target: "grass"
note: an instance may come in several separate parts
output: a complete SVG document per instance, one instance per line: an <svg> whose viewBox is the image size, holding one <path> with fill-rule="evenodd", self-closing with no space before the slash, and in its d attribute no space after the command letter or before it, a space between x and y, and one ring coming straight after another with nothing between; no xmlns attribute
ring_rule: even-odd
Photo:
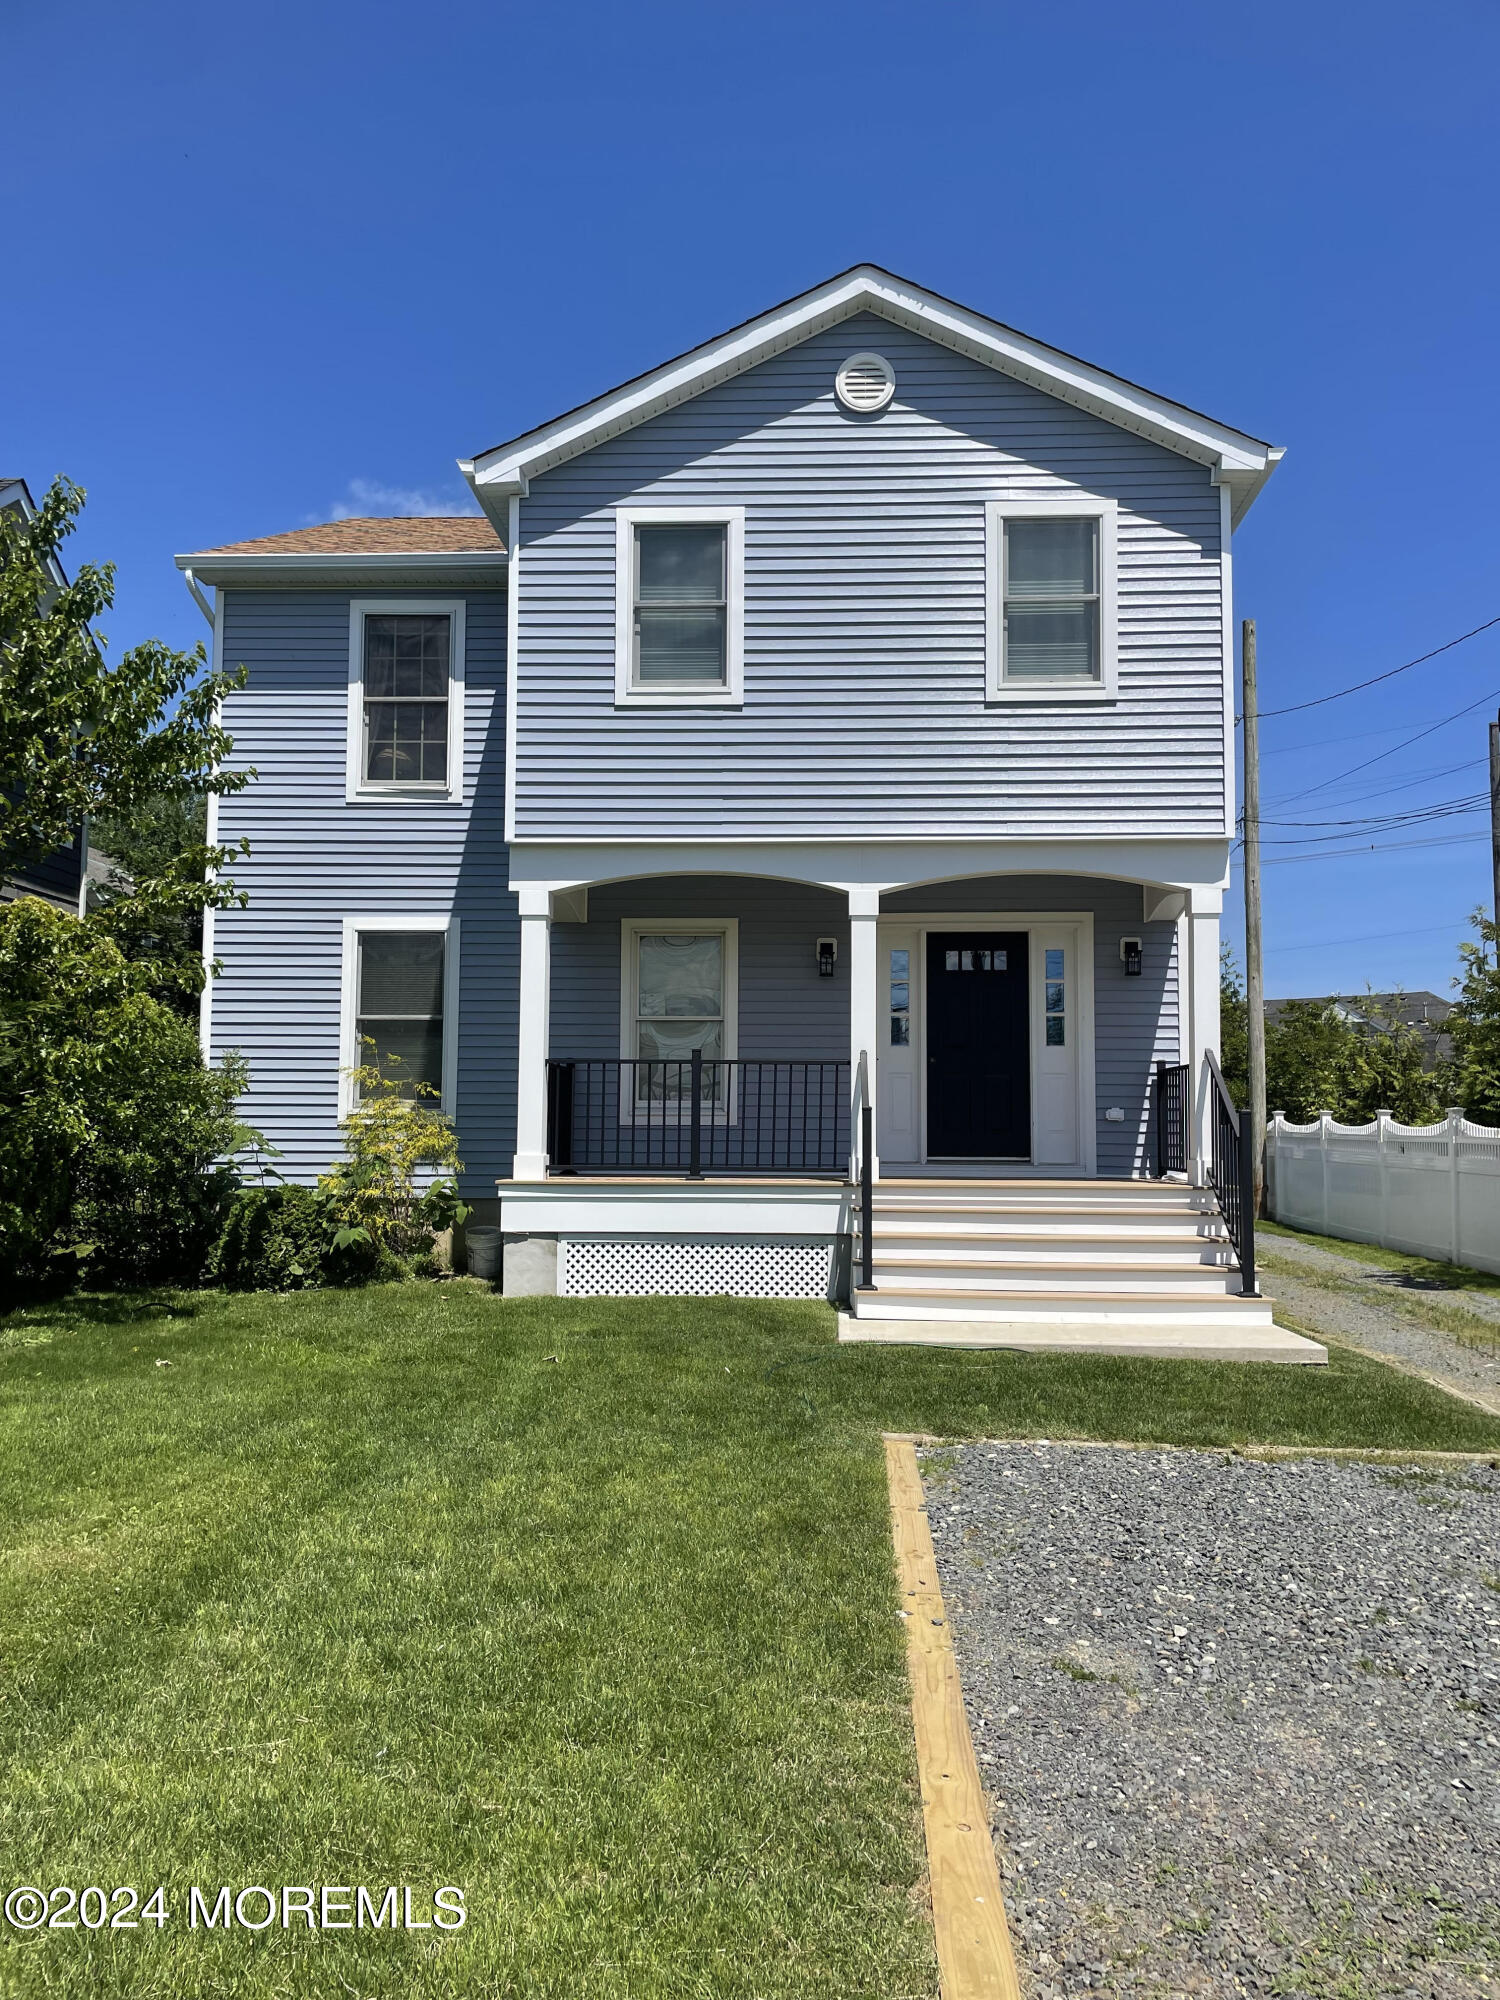
<svg viewBox="0 0 1500 2000"><path fill-rule="evenodd" d="M1449 1334L1463 1346L1500 1349L1500 1319L1465 1309L1463 1293L1500 1292L1500 1277L1373 1246L1289 1229L1284 1224L1257 1223L1257 1237L1271 1241L1289 1238L1334 1253L1351 1266L1349 1276L1262 1250L1257 1262L1265 1272L1323 1291L1360 1299L1364 1303L1384 1303L1409 1321ZM1371 1280L1366 1274L1371 1266L1394 1272L1409 1282L1387 1286Z"/></svg>
<svg viewBox="0 0 1500 2000"><path fill-rule="evenodd" d="M930 1996L936 1991L879 1431L1500 1450L1500 1421L1363 1357L1336 1351L1327 1369L837 1347L824 1308L724 1301L501 1301L464 1282L292 1296L85 1298L0 1319L0 1876L5 1884L167 1886L165 1929L0 1931L0 1994L109 1996L589 1996L589 2000ZM463 1888L469 1921L457 1932L191 1931L186 1892L225 1884L402 1886Z"/></svg>
<svg viewBox="0 0 1500 2000"><path fill-rule="evenodd" d="M1380 1246L1293 1229L1283 1224L1260 1219L1256 1225L1257 1238L1287 1237L1356 1262L1401 1274L1415 1286L1437 1290L1500 1293L1500 1276L1444 1261L1412 1255Z"/></svg>

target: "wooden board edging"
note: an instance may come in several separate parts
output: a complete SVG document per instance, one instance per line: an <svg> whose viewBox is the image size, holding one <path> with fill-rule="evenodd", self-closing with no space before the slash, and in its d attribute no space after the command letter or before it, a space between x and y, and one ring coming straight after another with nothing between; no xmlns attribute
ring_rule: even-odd
<svg viewBox="0 0 1500 2000"><path fill-rule="evenodd" d="M886 1437L885 1450L894 1544L907 1638L907 1656L942 2000L1020 2000L1020 1991L986 1805L964 1707L956 1659L943 1602L914 1444L906 1438Z"/></svg>

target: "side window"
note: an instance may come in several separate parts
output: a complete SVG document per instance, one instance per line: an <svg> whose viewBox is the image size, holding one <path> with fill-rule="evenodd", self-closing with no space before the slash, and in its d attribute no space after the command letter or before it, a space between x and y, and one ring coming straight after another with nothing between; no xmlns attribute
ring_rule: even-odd
<svg viewBox="0 0 1500 2000"><path fill-rule="evenodd" d="M345 920L341 1116L350 1112L362 1093L350 1072L371 1067L399 1085L402 1096L417 1097L419 1085L437 1093L447 1111L454 1112L456 1024L448 1018L450 1001L456 989L458 962L458 919L384 918L359 917Z"/></svg>
<svg viewBox="0 0 1500 2000"><path fill-rule="evenodd" d="M1067 984L1065 973L1065 951L1058 948L1047 948L1044 955L1044 967L1045 1041L1047 1046L1066 1046Z"/></svg>
<svg viewBox="0 0 1500 2000"><path fill-rule="evenodd" d="M456 802L461 795L465 624L465 601L438 602L407 600L354 600L350 607L350 660L346 798L351 802L370 799Z"/></svg>
<svg viewBox="0 0 1500 2000"><path fill-rule="evenodd" d="M737 706L743 701L744 559L745 510L742 506L673 508L623 507L616 510L616 576L615 700L617 704Z"/></svg>
<svg viewBox="0 0 1500 2000"><path fill-rule="evenodd" d="M1057 703L1113 700L1118 693L1117 598L1117 508L1112 500L1089 498L986 503L986 699L992 702Z"/></svg>

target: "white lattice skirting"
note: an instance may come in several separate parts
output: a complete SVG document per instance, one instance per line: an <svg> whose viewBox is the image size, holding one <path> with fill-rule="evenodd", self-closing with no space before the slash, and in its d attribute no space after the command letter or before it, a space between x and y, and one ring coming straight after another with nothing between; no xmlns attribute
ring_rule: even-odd
<svg viewBox="0 0 1500 2000"><path fill-rule="evenodd" d="M559 1242L558 1292L565 1296L726 1295L750 1298L827 1298L833 1245L828 1241L705 1238L669 1241L566 1239Z"/></svg>

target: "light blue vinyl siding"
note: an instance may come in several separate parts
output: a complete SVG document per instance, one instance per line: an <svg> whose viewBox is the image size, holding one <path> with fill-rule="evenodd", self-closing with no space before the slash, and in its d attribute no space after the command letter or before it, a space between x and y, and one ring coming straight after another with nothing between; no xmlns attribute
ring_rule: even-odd
<svg viewBox="0 0 1500 2000"><path fill-rule="evenodd" d="M277 1165L288 1178L309 1182L337 1157L342 927L346 915L395 913L454 914L461 920L459 1022L458 1120L466 1192L491 1196L497 1175L509 1172L514 1143L517 925L503 837L506 606L501 592L366 589L360 596L462 596L466 599L465 798L463 805L345 802L345 763L350 591L231 591L224 596L223 663L249 668L249 686L226 703L225 722L235 741L234 763L258 772L247 791L221 801L218 837L227 843L248 835L253 854L233 867L233 877L250 895L249 909L218 914L213 946L224 967L212 999L212 1051L240 1050L250 1065L251 1084L242 1114L286 1155Z"/></svg>
<svg viewBox="0 0 1500 2000"><path fill-rule="evenodd" d="M536 478L520 509L517 833L521 836L984 832L993 834L1222 832L1224 809L1223 641L1219 495L1206 468L873 315L859 315ZM1119 509L1119 703L984 706L984 501L1081 491L1116 499ZM614 509L655 500L664 504L745 505L744 709L616 708L614 700ZM832 394L839 360L865 346L887 355L896 370L896 401L876 419L844 413Z"/></svg>
<svg viewBox="0 0 1500 2000"><path fill-rule="evenodd" d="M1098 1174L1117 1178L1153 1170L1150 1118L1154 1063L1180 1061L1179 987L1175 923L1142 923L1142 892L1137 884L1084 878L1019 876L970 879L901 891L883 898L882 912L962 910L1092 912L1094 916L1095 1085ZM1119 952L1123 936L1140 936L1143 946L1142 975L1127 976ZM1106 1121L1105 1111L1113 1105L1125 1110L1124 1122Z"/></svg>

